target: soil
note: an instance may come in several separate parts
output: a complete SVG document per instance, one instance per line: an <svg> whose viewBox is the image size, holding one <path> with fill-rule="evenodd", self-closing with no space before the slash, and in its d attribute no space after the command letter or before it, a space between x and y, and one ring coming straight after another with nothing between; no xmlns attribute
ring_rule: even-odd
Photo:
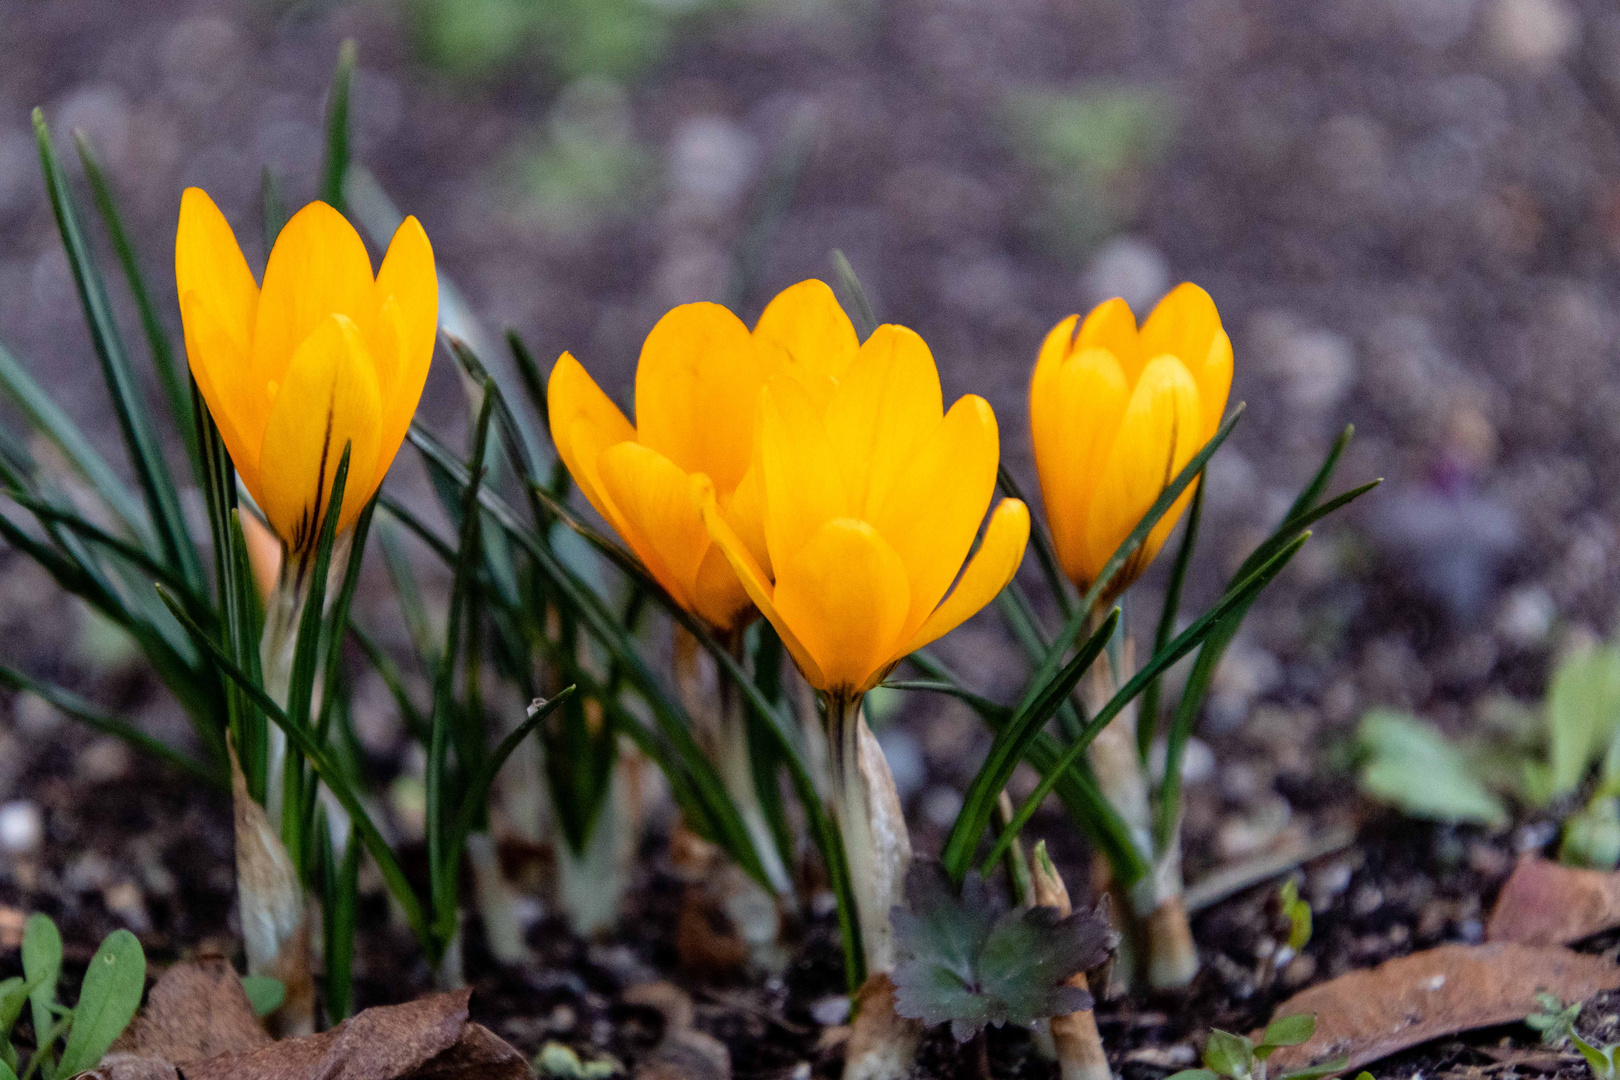
<svg viewBox="0 0 1620 1080"><path fill-rule="evenodd" d="M846 250L883 316L915 327L934 347L948 395L983 392L1000 415L1009 467L1033 490L1022 395L1036 342L1059 317L1118 292L1143 302L1184 277L1209 287L1235 340L1245 421L1211 468L1205 534L1187 601L1207 602L1288 500L1345 421L1359 427L1340 485L1385 475L1386 488L1317 537L1255 610L1220 674L1199 736L1212 752L1188 791L1188 879L1335 826L1355 825L1355 843L1302 867L1316 933L1302 956L1271 973L1278 931L1266 884L1196 915L1205 971L1187 992L1102 1003L1098 1021L1117 1070L1142 1080L1188 1065L1209 1026L1247 1031L1302 985L1434 943L1475 940L1514 855L1553 839L1542 821L1493 834L1414 823L1361 804L1335 752L1366 706L1409 707L1456 733L1483 722L1501 696L1534 702L1559 651L1612 631L1620 584L1617 490L1602 482L1620 430L1615 316L1620 246L1620 18L1604 0L1145 0L756 3L684 18L618 97L568 79L539 54L467 80L423 60L415 4L0 0L0 336L117 461L115 432L33 158L26 110L41 103L59 133L85 128L108 163L153 280L161 282L182 185L207 186L253 249L260 164L270 162L297 201L315 189L322 93L341 37L359 39L355 152L432 235L440 261L489 330L516 326L545 359L567 348L625 398L641 336L672 303L727 297L750 319L778 287L828 271L828 248ZM38 851L0 855L0 906L53 915L78 966L109 929L130 926L159 963L232 942L232 848L226 800L20 699L0 706L0 802L37 806L46 831ZM837 1075L810 1006L843 988L835 934L826 917L811 919L782 981L711 985L681 975L672 942L681 886L653 840L621 929L603 943L578 942L552 917L533 926L534 967L500 969L468 934L475 1016L528 1052L553 1037L636 1062L658 1038L657 1014L619 1001L626 984L654 975L692 992L701 1026L729 1044L737 1077ZM14 552L0 554L0 657L185 742L184 721L137 662ZM964 707L933 698L890 702L879 718L922 852L934 851L986 739ZM597 102L592 138L624 138L652 175L602 204L538 195L522 170L582 99ZM375 895L364 917L357 994L365 1005L426 990L428 974ZM1108 142L1060 163L1019 106L1031 93L1112 102ZM1378 1077L1501 1072L1499 1042L1528 1048L1534 1033L1516 1027L1425 1046L1378 1064ZM989 695L1012 696L1025 668L989 615L943 641L941 652ZM380 776L414 768L397 723L363 686L356 707ZM1046 813L1034 822L1079 892L1089 855L1065 821ZM452 434L466 420L449 365L437 365L423 420ZM996 1076L1051 1076L1019 1032L991 1035ZM358 615L395 649L406 640L379 576L362 590ZM944 1036L924 1045L925 1075L960 1075L962 1052ZM389 485L417 506L431 503L420 468L403 454ZM766 221L775 169L803 154L785 213ZM1156 618L1163 565L1134 594L1138 637ZM1596 1036L1613 1039L1619 1000L1598 999L1585 1012ZM1517 1068L1584 1077L1581 1061L1542 1057ZM0 978L17 970L16 948L0 946ZM758 258L735 258L763 220Z"/></svg>

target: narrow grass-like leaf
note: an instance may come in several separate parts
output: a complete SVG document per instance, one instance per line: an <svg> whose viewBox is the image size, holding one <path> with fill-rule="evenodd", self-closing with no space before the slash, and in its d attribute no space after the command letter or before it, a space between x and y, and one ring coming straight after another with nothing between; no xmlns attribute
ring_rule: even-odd
<svg viewBox="0 0 1620 1080"><path fill-rule="evenodd" d="M425 743L430 738L431 724L428 718L411 700L404 686L403 675L393 660L370 636L351 620L349 631L393 697L410 733Z"/></svg>
<svg viewBox="0 0 1620 1080"><path fill-rule="evenodd" d="M132 533L144 543L149 543L149 525L140 503L85 437L80 429L34 379L10 352L0 345L0 384L34 429L55 444L70 464L89 484L92 489Z"/></svg>
<svg viewBox="0 0 1620 1080"><path fill-rule="evenodd" d="M1060 759L1020 806L1011 824L1002 832L985 864L987 874L1053 788L1059 776L1084 753L1098 732L1138 695L1149 681L1196 647L1236 608L1248 602L1278 574L1311 535L1306 532L1280 551L1248 577L1232 588L1214 605L1129 680L1087 724L1081 736L1071 742Z"/></svg>
<svg viewBox="0 0 1620 1080"><path fill-rule="evenodd" d="M873 333L879 324L866 292L848 259L841 250L835 249L830 253L835 275L853 309L850 313L859 339L863 341Z"/></svg>
<svg viewBox="0 0 1620 1080"><path fill-rule="evenodd" d="M159 586L158 591L172 611L226 677L239 686L256 707L287 735L289 743L299 751L349 814L364 846L377 865L391 893L399 904L411 929L425 949L432 952L434 943L420 903L394 853L350 785L345 774L305 729L292 725L282 709L192 620L171 593Z"/></svg>
<svg viewBox="0 0 1620 1080"><path fill-rule="evenodd" d="M996 807L996 802L1033 739L1096 659L1100 656L1119 621L1121 609L1115 608L1054 680L998 730L981 767L967 789L963 803L943 846L941 861L953 883L960 884L970 867L976 849Z"/></svg>
<svg viewBox="0 0 1620 1080"><path fill-rule="evenodd" d="M261 173L261 204L264 239L264 249L267 257L274 247L276 241L289 218L289 214L281 184L273 170L266 164Z"/></svg>
<svg viewBox="0 0 1620 1080"><path fill-rule="evenodd" d="M147 734L128 721L113 716L91 702L62 687L35 679L8 666L0 665L0 685L15 692L32 693L74 719L99 732L116 737L127 744L168 764L188 775L212 784L223 786L225 780L218 768L207 765Z"/></svg>
<svg viewBox="0 0 1620 1080"><path fill-rule="evenodd" d="M167 585L185 598L200 613L208 612L211 605L194 591L192 585L170 567L153 558L145 549L134 543L112 534L85 519L74 510L54 505L20 490L10 489L3 494L41 519L42 523L61 525L84 539L106 550Z"/></svg>
<svg viewBox="0 0 1620 1080"><path fill-rule="evenodd" d="M1068 650L1083 630L1093 608L1108 591L1115 577L1137 550L1153 528L1204 468L1210 458L1230 434L1245 410L1245 404L1239 403L1213 436L1165 488L1140 521L1115 550L1074 610L1057 639L1026 686L1024 701L1032 699L1059 669Z"/></svg>
<svg viewBox="0 0 1620 1080"><path fill-rule="evenodd" d="M998 718L1004 722L1012 717L1013 709L967 690L951 682L935 680L891 680L881 683L885 688L897 690L934 693L955 697L966 703L982 716Z"/></svg>
<svg viewBox="0 0 1620 1080"><path fill-rule="evenodd" d="M144 954L138 939L128 929L117 929L107 936L90 961L73 1015L71 1031L56 1070L60 1076L72 1076L95 1067L112 1044L128 1025L140 1005L145 988L146 966Z"/></svg>
<svg viewBox="0 0 1620 1080"><path fill-rule="evenodd" d="M1051 593L1059 608L1062 617L1066 620L1073 614L1074 602L1071 584L1063 571L1052 540L1043 522L1032 513L1030 546L1034 549ZM1018 499L1030 507L1034 505L1003 462L998 468L998 482L1006 496Z"/></svg>
<svg viewBox="0 0 1620 1080"><path fill-rule="evenodd" d="M136 304L158 378L168 400L168 406L194 470L200 472L202 465L196 435L188 378L177 361L168 334L159 318L132 243L125 227L110 184L86 135L77 129L73 134L81 162L95 202Z"/></svg>
<svg viewBox="0 0 1620 1080"><path fill-rule="evenodd" d="M1201 519L1205 484L1199 483L1195 489L1187 515L1182 540L1172 567L1154 639L1153 652L1161 651L1173 635L1185 579L1196 543ZM1162 679L1153 679L1144 690L1141 707L1138 712L1138 744L1139 760L1146 764L1157 732Z"/></svg>
<svg viewBox="0 0 1620 1080"><path fill-rule="evenodd" d="M345 180L349 165L350 149L349 130L350 90L358 49L354 39L346 39L340 46L338 60L327 101L325 153L322 172L321 199L341 212L345 209Z"/></svg>
<svg viewBox="0 0 1620 1080"><path fill-rule="evenodd" d="M56 154L41 110L35 108L33 121L47 188L123 438L168 561L200 589L202 581L201 559L188 533L174 484L151 423L150 412L142 400L112 310L104 282L81 226L75 202Z"/></svg>
<svg viewBox="0 0 1620 1080"><path fill-rule="evenodd" d="M476 769L478 762L468 751L473 739L450 729L455 721L454 682L462 624L465 619L481 547L479 537L481 521L478 498L484 474L483 464L496 401L486 380L484 399L476 421L472 456L473 470L462 491L461 532L454 569L444 645L436 675L426 780L426 809L428 854L435 932L444 944L449 941L457 925L459 867L462 853L452 820L448 789L449 751L452 739L456 741L458 762L463 771ZM481 747L483 732L472 733Z"/></svg>
<svg viewBox="0 0 1620 1080"><path fill-rule="evenodd" d="M376 507L376 498L365 505L350 532L348 559L338 593L324 622L325 640L323 644L324 670L322 681L321 709L318 730L324 732L328 729L333 708L338 696L338 678L343 651L342 646L354 595L358 586L363 553ZM338 502L335 489L333 502Z"/></svg>
<svg viewBox="0 0 1620 1080"><path fill-rule="evenodd" d="M351 826L342 858L336 858L332 852L330 830L323 828L316 832L323 841L327 857L323 884L322 927L324 936L325 986L325 1006L328 1023L336 1024L352 1014L353 965L356 939L360 859L363 845Z"/></svg>

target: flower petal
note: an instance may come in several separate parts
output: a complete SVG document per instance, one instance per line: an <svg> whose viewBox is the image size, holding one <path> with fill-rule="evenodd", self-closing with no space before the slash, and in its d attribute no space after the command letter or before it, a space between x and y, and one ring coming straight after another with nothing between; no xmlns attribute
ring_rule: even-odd
<svg viewBox="0 0 1620 1080"><path fill-rule="evenodd" d="M374 491L366 481L375 474L380 423L380 393L360 329L348 317L328 315L299 346L287 368L267 424L260 457L261 504L271 525L293 551L313 550L345 444L350 444L350 467L338 526L340 533L351 525Z"/></svg>
<svg viewBox="0 0 1620 1080"><path fill-rule="evenodd" d="M1076 336L1072 352L1090 348L1106 349L1116 357L1129 385L1134 385L1147 359L1157 354L1146 350L1141 342L1135 317L1126 301L1115 297L1099 305L1086 316Z"/></svg>
<svg viewBox="0 0 1620 1080"><path fill-rule="evenodd" d="M215 314L219 330L228 337L242 357L246 358L259 294L259 288L228 222L208 195L200 189L191 186L183 193L175 246L176 295L183 297L195 290Z"/></svg>
<svg viewBox="0 0 1620 1080"><path fill-rule="evenodd" d="M899 650L890 656L891 664L938 639L968 619L996 597L1012 579L1022 561L1030 529L1029 510L1019 499L1004 499L992 513L983 541L964 571L954 590Z"/></svg>
<svg viewBox="0 0 1620 1080"><path fill-rule="evenodd" d="M803 383L818 408L825 408L837 384L857 354L860 344L851 322L827 283L811 278L781 291L766 307L752 333L763 354L772 358L775 373L785 373Z"/></svg>
<svg viewBox="0 0 1620 1080"><path fill-rule="evenodd" d="M1197 385L1184 365L1172 356L1161 356L1149 362L1135 388L1101 472L1089 510L1084 549L1086 581L1092 580L1161 494L1166 486L1207 441L1202 436L1203 414ZM1174 527L1192 493L1190 485L1153 529L1114 585L1121 588L1149 565Z"/></svg>
<svg viewBox="0 0 1620 1080"><path fill-rule="evenodd" d="M607 447L625 441L635 441L636 433L623 414L572 355L565 351L557 361L548 380L547 398L549 427L560 456L577 484L595 509L617 529L616 516L602 492L597 472L596 454Z"/></svg>
<svg viewBox="0 0 1620 1080"><path fill-rule="evenodd" d="M1036 443L1036 465L1053 541L1065 573L1079 585L1089 581L1086 553L1086 534L1098 480L1132 395L1126 377L1113 353L1100 348L1088 348L1074 353L1060 366L1054 386L1046 392L1052 416L1047 439Z"/></svg>
<svg viewBox="0 0 1620 1080"><path fill-rule="evenodd" d="M1143 352L1149 358L1167 354L1180 358L1199 386L1205 422L1204 438L1213 435L1225 410L1232 377L1232 349L1230 340L1224 330L1214 301L1204 289L1192 283L1182 283L1169 293L1152 312L1142 328Z"/></svg>
<svg viewBox="0 0 1620 1080"><path fill-rule="evenodd" d="M1058 386L1065 361L1072 355L1074 339L1080 319L1078 315L1071 315L1053 327L1042 343L1032 372L1028 403L1032 444L1037 460L1044 457L1056 460L1059 435L1067 419L1059 407Z"/></svg>
<svg viewBox="0 0 1620 1080"><path fill-rule="evenodd" d="M754 604L777 631L806 681L817 688L824 688L827 684L817 663L798 638L793 628L784 621L774 604L774 588L744 543L720 513L712 483L706 475L694 474L691 478L691 491L712 538L727 560Z"/></svg>
<svg viewBox="0 0 1620 1080"><path fill-rule="evenodd" d="M825 426L806 391L799 383L781 376L759 395L759 464L764 491L764 535L773 571L777 571L830 519L850 515L851 507Z"/></svg>
<svg viewBox="0 0 1620 1080"><path fill-rule="evenodd" d="M194 289L180 296L185 343L194 379L240 476L255 500L262 503L259 481L259 454L272 400L261 387L255 395L246 384L247 354L226 328L205 295Z"/></svg>
<svg viewBox="0 0 1620 1080"><path fill-rule="evenodd" d="M865 690L878 678L894 651L910 607L906 569L900 557L870 524L849 517L827 521L785 565L779 565L774 594L776 610L820 667L825 690Z"/></svg>
<svg viewBox="0 0 1620 1080"><path fill-rule="evenodd" d="M255 318L251 357L252 377L261 384L282 380L294 354L326 318L334 313L348 317L361 332L363 340L370 341L378 307L370 260L360 236L342 214L323 202L312 202L299 211L284 226L269 257Z"/></svg>
<svg viewBox="0 0 1620 1080"><path fill-rule="evenodd" d="M690 492L689 475L656 451L629 440L604 449L596 460L603 491L620 514L622 536L655 579L684 607L695 612L694 582L711 539Z"/></svg>
<svg viewBox="0 0 1620 1080"><path fill-rule="evenodd" d="M989 403L975 394L959 399L895 480L889 495L870 522L899 555L908 575L911 604L902 637L916 630L940 602L962 568L993 495L999 458L998 425Z"/></svg>
<svg viewBox="0 0 1620 1080"><path fill-rule="evenodd" d="M438 286L433 252L425 232L415 217L408 217L395 233L378 274L375 289L379 313L370 347L378 366L378 378L384 404L378 483L387 469L404 438L421 397L435 348L438 316Z"/></svg>
<svg viewBox="0 0 1620 1080"><path fill-rule="evenodd" d="M937 370L928 346L916 333L901 326L881 325L863 345L829 403L826 414L826 428L854 515L871 520L897 475L943 418L942 395Z"/></svg>
<svg viewBox="0 0 1620 1080"><path fill-rule="evenodd" d="M752 337L742 322L725 307L710 302L677 306L659 320L644 342L637 368L635 394L638 439L686 471L708 474L722 495L734 490L752 460L755 410L764 375Z"/></svg>

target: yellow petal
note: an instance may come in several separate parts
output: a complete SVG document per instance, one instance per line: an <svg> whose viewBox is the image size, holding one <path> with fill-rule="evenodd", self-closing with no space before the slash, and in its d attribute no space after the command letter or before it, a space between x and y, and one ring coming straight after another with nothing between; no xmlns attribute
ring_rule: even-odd
<svg viewBox="0 0 1620 1080"><path fill-rule="evenodd" d="M1085 546L1085 580L1092 580L1157 499L1168 484L1202 446L1203 417L1198 387L1184 365L1174 357L1162 356L1147 364L1136 386L1098 480L1089 513ZM1113 585L1118 589L1134 579L1153 559L1175 525L1193 490L1190 485L1160 520Z"/></svg>
<svg viewBox="0 0 1620 1080"><path fill-rule="evenodd" d="M602 492L597 474L596 454L606 447L635 439L636 433L617 406L613 403L572 355L564 352L558 360L548 380L547 398L549 427L560 456L577 484L596 510L612 524L614 517Z"/></svg>
<svg viewBox="0 0 1620 1080"><path fill-rule="evenodd" d="M890 657L890 664L938 639L965 621L994 599L1012 579L1022 561L1030 529L1029 510L1019 499L1004 499L991 515L983 541L950 595L928 618L901 648Z"/></svg>
<svg viewBox="0 0 1620 1080"><path fill-rule="evenodd" d="M733 630L745 625L753 616L754 606L752 601L725 554L718 544L710 543L697 572L694 586L695 612L713 627L723 631Z"/></svg>
<svg viewBox="0 0 1620 1080"><path fill-rule="evenodd" d="M910 606L906 569L895 551L868 523L847 517L826 522L785 565L779 565L774 592L776 610L820 668L826 690L864 690L877 680L894 651Z"/></svg>
<svg viewBox="0 0 1620 1080"><path fill-rule="evenodd" d="M1065 573L1078 584L1089 582L1086 537L1096 485L1132 395L1124 374L1113 353L1100 348L1085 348L1066 359L1058 369L1055 385L1044 391L1051 412L1046 437L1035 443L1037 470L1053 541Z"/></svg>
<svg viewBox="0 0 1620 1080"><path fill-rule="evenodd" d="M200 189L193 187L183 193L176 239L175 260L177 295L183 297L195 290L215 314L219 329L234 345L241 356L246 358L259 294L258 286L228 222L208 195Z"/></svg>
<svg viewBox="0 0 1620 1080"><path fill-rule="evenodd" d="M1134 385L1147 359L1158 354L1146 349L1140 340L1135 317L1126 301L1116 297L1096 307L1087 315L1078 332L1073 348L1076 352L1089 348L1106 349L1115 356L1129 384Z"/></svg>
<svg viewBox="0 0 1620 1080"><path fill-rule="evenodd" d="M798 638L793 628L784 621L773 602L774 588L746 546L720 513L712 482L701 473L691 476L691 490L712 538L722 552L754 604L777 631L806 681L817 688L825 688L827 684L817 663Z"/></svg>
<svg viewBox="0 0 1620 1080"><path fill-rule="evenodd" d="M783 372L803 383L818 407L824 409L838 383L856 355L860 343L849 319L830 288L820 280L810 279L784 289L767 305L752 333L763 354L773 359L774 372Z"/></svg>
<svg viewBox="0 0 1620 1080"><path fill-rule="evenodd" d="M881 325L863 345L829 403L826 414L826 429L854 515L868 519L882 502L895 477L937 427L944 413L937 369L928 346L916 333L901 326Z"/></svg>
<svg viewBox="0 0 1620 1080"><path fill-rule="evenodd" d="M745 326L728 309L713 303L694 303L676 307L658 321L644 343L637 367L635 393L638 439L687 471L708 474L722 495L734 489L749 466L753 450L753 427L758 395L764 379L755 345Z"/></svg>
<svg viewBox="0 0 1620 1080"><path fill-rule="evenodd" d="M221 434L232 461L254 499L261 502L259 482L259 452L271 406L263 393L249 394L244 379L247 369L247 356L202 294L194 290L181 295L182 319L186 346L196 384Z"/></svg>
<svg viewBox="0 0 1620 1080"><path fill-rule="evenodd" d="M373 492L366 481L375 474L380 422L380 398L373 367L358 326L342 315L328 315L299 346L287 368L267 424L260 457L261 504L271 525L294 552L313 550L331 492L332 483L346 444L350 445L350 466L338 526L340 533L351 525Z"/></svg>
<svg viewBox="0 0 1620 1080"><path fill-rule="evenodd" d="M295 214L282 229L268 260L256 314L251 354L252 377L262 385L281 381L295 352L327 317L337 313L350 319L369 342L378 308L370 261L360 236L339 212L326 204L314 201Z"/></svg>
<svg viewBox="0 0 1620 1080"><path fill-rule="evenodd" d="M691 611L697 611L693 589L698 571L711 540L690 492L689 476L657 451L628 440L603 450L596 461L603 490L620 515L622 536L651 574L679 604Z"/></svg>
<svg viewBox="0 0 1620 1080"><path fill-rule="evenodd" d="M771 564L765 537L765 499L762 467L757 462L751 466L729 498L720 501L721 512L768 576Z"/></svg>
<svg viewBox="0 0 1620 1080"><path fill-rule="evenodd" d="M888 497L870 521L901 558L909 580L910 608L902 637L916 630L939 603L962 568L993 495L999 456L998 430L993 410L983 398L969 394L958 401L895 480Z"/></svg>
<svg viewBox="0 0 1620 1080"><path fill-rule="evenodd" d="M375 294L379 312L370 346L377 368L383 404L383 423L378 478L379 484L406 434L424 388L436 342L438 313L438 285L432 248L417 218L408 217L395 233L376 279Z"/></svg>
<svg viewBox="0 0 1620 1080"><path fill-rule="evenodd" d="M1057 441L1065 418L1059 406L1058 389L1062 369L1073 350L1073 341L1079 321L1079 315L1071 315L1056 325L1043 340L1032 372L1028 403L1032 444L1038 461L1043 456L1055 460L1058 449Z"/></svg>
<svg viewBox="0 0 1620 1080"><path fill-rule="evenodd" d="M1166 354L1178 357L1191 373L1200 390L1205 424L1205 438L1214 433L1225 410L1232 377L1232 350L1230 340L1222 327L1217 308L1207 292L1195 284L1183 283L1170 292L1153 311L1142 328L1143 353L1150 358Z"/></svg>
<svg viewBox="0 0 1620 1080"><path fill-rule="evenodd" d="M773 571L777 572L828 520L849 515L851 508L826 430L806 390L790 378L777 378L759 397L759 459L764 491L764 535Z"/></svg>

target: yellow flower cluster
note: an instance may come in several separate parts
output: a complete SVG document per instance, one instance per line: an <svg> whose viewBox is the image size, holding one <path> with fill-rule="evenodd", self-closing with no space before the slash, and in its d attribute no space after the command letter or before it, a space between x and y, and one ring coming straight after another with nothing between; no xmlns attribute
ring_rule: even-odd
<svg viewBox="0 0 1620 1080"><path fill-rule="evenodd" d="M829 287L811 279L778 294L751 331L725 307L704 303L677 306L647 335L636 370L634 426L567 352L549 377L549 422L560 455L588 499L671 597L721 632L739 630L758 611L772 622L806 678L822 691L854 697L875 684L905 655L950 631L990 601L1016 573L1030 532L1028 508L1009 498L990 511L999 459L997 420L985 399L967 394L945 410L936 364L925 341L904 326L884 325L862 343ZM270 253L262 287L255 281L227 221L205 193L189 188L183 197L176 247L176 276L191 370L248 491L289 550L312 545L343 446L351 447L350 473L338 527L347 529L380 484L406 433L425 381L437 331L437 286L432 248L414 217L401 225L375 277L361 238L336 209L313 202L288 221ZM1232 379L1232 348L1208 293L1187 283L1164 299L1141 327L1121 299L1057 324L1041 348L1030 387L1031 429L1042 491L1059 559L1076 584L1089 583L1170 480L1217 430ZM1152 531L1118 581L1122 588L1152 560L1179 517L1190 490Z"/></svg>

